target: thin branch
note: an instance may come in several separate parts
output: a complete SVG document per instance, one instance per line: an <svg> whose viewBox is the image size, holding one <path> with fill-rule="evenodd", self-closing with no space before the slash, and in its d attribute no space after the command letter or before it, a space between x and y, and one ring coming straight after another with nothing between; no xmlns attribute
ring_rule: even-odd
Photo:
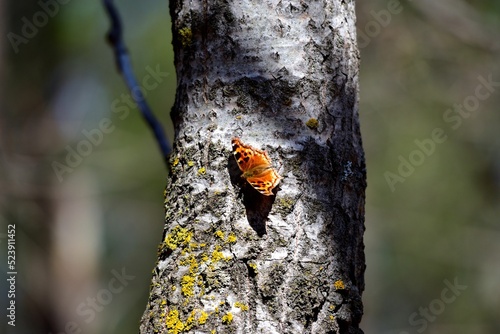
<svg viewBox="0 0 500 334"><path fill-rule="evenodd" d="M127 86L143 117L153 132L162 153L164 160L168 167L168 156L171 151L171 146L160 123L152 112L144 97L133 72L131 62L123 39L121 19L116 8L111 0L103 0L104 5L111 22L111 26L107 36L109 42L113 48L115 56L115 60L119 71L123 76Z"/></svg>

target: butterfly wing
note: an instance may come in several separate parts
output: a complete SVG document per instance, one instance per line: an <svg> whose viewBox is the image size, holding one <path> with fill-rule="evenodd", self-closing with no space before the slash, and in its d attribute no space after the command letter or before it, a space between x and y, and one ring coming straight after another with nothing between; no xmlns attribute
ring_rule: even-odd
<svg viewBox="0 0 500 334"><path fill-rule="evenodd" d="M247 181L257 190L264 195L269 196L274 195L272 191L280 181L280 177L277 173L273 168L270 168L257 175L253 176L247 178Z"/></svg>
<svg viewBox="0 0 500 334"><path fill-rule="evenodd" d="M251 185L258 191L267 196L273 195L272 190L279 182L280 177L272 167L270 159L265 151L260 150L248 145L243 144L239 138L232 138L232 146L234 155L238 165L244 176Z"/></svg>
<svg viewBox="0 0 500 334"><path fill-rule="evenodd" d="M265 151L260 150L253 147L249 145L243 144L239 138L236 137L232 138L232 143L233 153L237 162L239 169L244 173L251 171L257 168L260 169L266 169L271 167L270 159Z"/></svg>
<svg viewBox="0 0 500 334"><path fill-rule="evenodd" d="M243 172L248 169L249 163L253 154L249 153L251 150L247 149L249 148L241 142L240 139L235 137L231 140L233 151L234 156L240 170Z"/></svg>

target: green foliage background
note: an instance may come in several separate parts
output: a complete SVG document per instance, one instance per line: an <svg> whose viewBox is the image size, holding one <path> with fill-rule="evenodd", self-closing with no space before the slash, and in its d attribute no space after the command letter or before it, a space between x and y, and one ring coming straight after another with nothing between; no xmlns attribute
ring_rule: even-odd
<svg viewBox="0 0 500 334"><path fill-rule="evenodd" d="M367 264L362 327L366 333L500 333L500 253L499 204L500 194L499 85L455 128L442 117L450 107L470 101L480 83L478 76L500 82L499 59L500 4L496 1L375 1L357 1L358 34L369 37L361 42L360 115L368 174L365 247ZM167 174L154 140L134 107L123 121L113 110L113 103L128 91L117 73L111 49L104 41L109 24L99 1L69 1L16 52L7 37L10 32L20 34L24 22L42 9L37 1L0 1L0 33L4 36L0 51L0 248L6 249L7 224L16 224L17 272L17 323L15 329L1 321L6 333L63 333L68 322L76 322L84 333L136 333L147 299L151 275L163 226L163 192ZM116 1L124 20L126 39L139 82L156 66L169 75L146 95L149 103L173 138L169 112L174 100L175 84L168 3L160 0L134 1ZM52 167L53 161L64 162L68 145L74 149L85 137L82 131L96 129L103 118L109 118L115 127L88 156L59 182ZM75 309L105 288L113 277L112 270L124 269L135 278L88 322ZM386 172L397 173L401 158L408 160L420 149L414 142L426 140L437 127L443 130L447 140L436 144L433 152L422 159L410 174L391 188L386 179ZM440 302L448 283L456 281L467 287L450 303ZM7 308L6 281L2 280L1 308ZM1 261L3 272L8 272L5 261ZM73 282L67 288L60 282ZM428 309L429 318L420 315Z"/></svg>

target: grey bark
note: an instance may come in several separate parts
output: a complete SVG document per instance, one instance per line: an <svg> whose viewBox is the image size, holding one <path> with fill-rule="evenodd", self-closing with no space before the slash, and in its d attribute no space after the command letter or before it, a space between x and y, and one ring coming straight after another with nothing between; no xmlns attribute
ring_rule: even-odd
<svg viewBox="0 0 500 334"><path fill-rule="evenodd" d="M140 333L362 333L358 326L362 315L361 295L364 288L364 195L366 184L365 165L358 120L358 79L359 55L356 43L354 2L333 0L313 1L221 1L177 0L170 3L173 22L173 41L178 81L176 100L172 113L176 133L165 200L166 218L163 240L159 248L157 265L154 270L149 301L141 322ZM243 142L267 151L283 178L273 197L261 195L242 180L231 151L230 138L238 135Z"/></svg>

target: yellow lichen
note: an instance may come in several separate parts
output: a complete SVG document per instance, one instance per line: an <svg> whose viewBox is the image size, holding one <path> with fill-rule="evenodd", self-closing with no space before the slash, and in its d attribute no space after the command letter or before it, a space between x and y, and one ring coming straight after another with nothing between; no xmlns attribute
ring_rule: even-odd
<svg viewBox="0 0 500 334"><path fill-rule="evenodd" d="M193 235L193 232L179 226L177 226L173 228L171 232L167 234L164 241L165 241L166 246L172 250L174 250L179 246L188 244L191 239Z"/></svg>
<svg viewBox="0 0 500 334"><path fill-rule="evenodd" d="M174 309L170 311L169 311L168 315L166 319L166 324L168 329L168 333L171 334L177 334L183 331L185 326L183 322L179 319L179 314L178 310Z"/></svg>
<svg viewBox="0 0 500 334"><path fill-rule="evenodd" d="M337 280L334 284L335 289L337 290L341 290L345 289L345 286L343 281L341 280Z"/></svg>
<svg viewBox="0 0 500 334"><path fill-rule="evenodd" d="M194 285L196 278L192 275L186 275L182 277L181 282L181 286L182 286L181 290L183 295L187 297L193 296L194 294Z"/></svg>
<svg viewBox="0 0 500 334"><path fill-rule="evenodd" d="M230 233L227 238L226 241L228 243L236 243L237 239L238 238L234 235L236 234Z"/></svg>
<svg viewBox="0 0 500 334"><path fill-rule="evenodd" d="M179 29L179 36L182 46L185 47L191 45L192 41L192 31L190 28L186 27Z"/></svg>
<svg viewBox="0 0 500 334"><path fill-rule="evenodd" d="M172 163L172 167L176 167L177 166L179 162L179 158L175 158Z"/></svg>
<svg viewBox="0 0 500 334"><path fill-rule="evenodd" d="M220 245L216 245L211 255L211 263L212 265L223 260L226 261L228 261L232 258L228 256L229 257L224 256L223 252L220 251L221 247ZM211 266L211 269L214 269L213 266Z"/></svg>
<svg viewBox="0 0 500 334"><path fill-rule="evenodd" d="M203 296L205 293L205 284L201 275L198 275L197 278L197 284L200 288L201 290L199 296Z"/></svg>
<svg viewBox="0 0 500 334"><path fill-rule="evenodd" d="M232 322L233 318L233 317L232 313L229 312L222 317L222 322L225 324L230 324Z"/></svg>
<svg viewBox="0 0 500 334"><path fill-rule="evenodd" d="M179 261L179 264L183 266L189 266L189 272L192 274L197 274L199 265L194 255L192 254L189 256Z"/></svg>
<svg viewBox="0 0 500 334"><path fill-rule="evenodd" d="M194 162L192 161L188 161L188 163L187 163L189 167L190 167L194 166Z"/></svg>
<svg viewBox="0 0 500 334"><path fill-rule="evenodd" d="M214 329L215 330L211 330L211 334L216 334L216 330Z"/></svg>
<svg viewBox="0 0 500 334"><path fill-rule="evenodd" d="M250 308L248 306L244 304L239 302L235 302L234 306L241 309L241 311L246 311Z"/></svg>
<svg viewBox="0 0 500 334"><path fill-rule="evenodd" d="M225 233L223 231L217 230L215 233L216 236L223 240L225 236Z"/></svg>
<svg viewBox="0 0 500 334"><path fill-rule="evenodd" d="M195 320L196 310L193 310L190 314L186 320L184 324L184 331L187 331L191 329L196 324Z"/></svg>
<svg viewBox="0 0 500 334"><path fill-rule="evenodd" d="M206 253L202 253L201 256L201 261L205 263L209 261L209 258L207 254Z"/></svg>
<svg viewBox="0 0 500 334"><path fill-rule="evenodd" d="M198 319L198 323L201 325L205 324L208 318L209 314L202 310L201 313L200 317Z"/></svg>
<svg viewBox="0 0 500 334"><path fill-rule="evenodd" d="M312 129L316 129L317 128L319 123L317 119L313 118L310 118L306 123L307 126Z"/></svg>
<svg viewBox="0 0 500 334"><path fill-rule="evenodd" d="M255 274L259 273L258 272L258 268L256 263L252 262L248 263L248 266L252 268Z"/></svg>
<svg viewBox="0 0 500 334"><path fill-rule="evenodd" d="M195 242L191 242L189 245L190 250L196 250L200 248L204 247L204 244L199 244Z"/></svg>
<svg viewBox="0 0 500 334"><path fill-rule="evenodd" d="M198 175L206 175L206 171L205 167L200 167L202 168L198 169Z"/></svg>
<svg viewBox="0 0 500 334"><path fill-rule="evenodd" d="M166 319L167 328L169 329L168 334L177 334L181 332L186 332L198 325L202 325L206 323L210 314L200 309L196 309L192 310L184 323L180 318L179 311L173 308L169 313Z"/></svg>

